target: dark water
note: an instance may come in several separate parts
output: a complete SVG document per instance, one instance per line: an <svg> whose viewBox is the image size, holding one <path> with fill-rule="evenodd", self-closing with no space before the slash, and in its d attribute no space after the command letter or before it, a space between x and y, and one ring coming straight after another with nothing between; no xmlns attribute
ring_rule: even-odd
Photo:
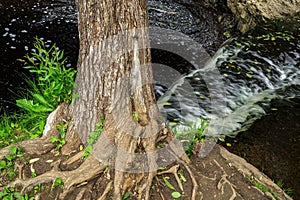
<svg viewBox="0 0 300 200"><path fill-rule="evenodd" d="M242 48L239 43L229 43L220 49L208 65L195 67L191 62L176 54L156 49L152 49L153 62L167 65L179 72L171 79L175 82L166 86L156 86L157 97L162 97L159 102L169 122L179 121L184 122L183 127L189 121L197 121L201 116L214 122L207 135L216 137L229 135L236 136L237 143L228 139L233 145L229 149L246 158L258 167L263 168L270 177L284 182L285 186L295 189L299 179L299 128L299 74L299 43L286 41L272 47L274 40L264 38L259 41L267 46L257 48L252 45L251 49ZM24 87L24 81L19 75L24 72L21 62L16 61L31 51L35 36L43 38L46 44L50 46L55 42L65 53L68 58L68 67L75 67L78 53L78 38L76 14L74 1L66 0L54 1L50 0L38 1L14 0L8 1L0 0L0 65L2 71L0 75L0 106L7 111L15 110L14 97L10 91L17 92L19 86ZM214 14L206 11L198 12L175 2L163 1L149 1L150 24L154 26L179 31L191 37L205 48L209 55L213 54L224 40L223 31L213 20ZM167 88L177 87L180 83L174 81L182 76L192 88L192 97L185 92L181 93L165 93ZM216 74L213 69L217 69L219 78L213 80L205 77ZM248 38L242 46L246 46L252 40ZM211 81L214 87L207 87L207 83ZM264 52L264 49L274 49L270 52ZM179 98L186 99L178 103ZM278 108L277 112L271 109ZM185 91L183 86L180 90Z"/></svg>
<svg viewBox="0 0 300 200"><path fill-rule="evenodd" d="M16 60L23 58L25 54L30 52L33 47L34 36L35 37L43 38L46 45L49 46L56 43L58 47L65 50L65 54L68 58L67 62L70 67L76 65L78 50L78 41L77 20L74 1L68 1L34 0L10 0L12 1L1 0L0 3L0 55L1 61L0 65L1 69L0 82L0 105L2 110L11 111L15 109L14 102L15 96L11 93L17 93L18 87L24 87L24 82L21 77L21 73L27 72L22 69L22 63Z"/></svg>
<svg viewBox="0 0 300 200"><path fill-rule="evenodd" d="M22 77L20 79L20 73L25 72L22 68L22 64L16 61L32 50L33 46L34 37L43 38L46 44L50 46L54 43L59 47L64 50L67 57L68 66L75 67L78 53L78 42L77 19L75 4L75 0L14 0L8 1L4 0L0 0L0 52L2 73L0 75L0 106L8 112L17 108L14 105L14 98L9 91L16 91L19 85L24 88ZM196 15L193 11L175 2L153 0L149 0L149 19L151 26L166 28L179 31L193 38L202 44L209 53L213 54L224 40L223 31L221 27L213 20L215 14L204 10ZM181 73L187 72L186 61L177 59L175 63L173 56L165 52L153 50L153 61L166 65L170 64ZM209 38L207 32L210 32Z"/></svg>

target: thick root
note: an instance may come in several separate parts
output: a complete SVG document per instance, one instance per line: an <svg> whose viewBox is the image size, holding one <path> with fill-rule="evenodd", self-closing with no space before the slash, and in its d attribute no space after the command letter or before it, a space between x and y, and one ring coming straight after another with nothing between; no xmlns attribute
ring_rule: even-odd
<svg viewBox="0 0 300 200"><path fill-rule="evenodd" d="M103 172L106 167L93 157L89 156L78 168L72 171L60 171L58 167L59 162L55 162L52 170L38 176L34 178L26 179L27 180L18 179L8 185L11 187L22 186L21 195L22 195L29 191L33 189L34 186L45 183L54 182L58 178L63 179L64 183L64 190L59 199L64 199L69 192L71 191L73 186L78 185L98 176L99 174Z"/></svg>
<svg viewBox="0 0 300 200"><path fill-rule="evenodd" d="M17 146L22 148L26 153L31 154L38 154L40 155L45 154L52 150L55 146L53 143L49 142L50 138L54 136L58 137L58 131L56 127L62 121L66 120L68 118L68 114L69 106L64 103L60 105L48 116L47 120L42 137L30 140L23 141L18 143L19 144L12 144L4 148L0 149L0 160L4 159L4 157L10 153L10 147L13 146Z"/></svg>

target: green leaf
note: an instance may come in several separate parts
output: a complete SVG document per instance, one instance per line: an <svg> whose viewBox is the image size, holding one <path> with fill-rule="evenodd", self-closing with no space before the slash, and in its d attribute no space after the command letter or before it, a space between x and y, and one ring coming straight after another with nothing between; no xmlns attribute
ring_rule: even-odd
<svg viewBox="0 0 300 200"><path fill-rule="evenodd" d="M21 108L28 111L31 111L31 107L33 106L33 101L31 100L23 99L19 99L21 100L16 100L16 105Z"/></svg>
<svg viewBox="0 0 300 200"><path fill-rule="evenodd" d="M163 177L163 179L169 189L174 190L175 190L174 186L170 183L166 177Z"/></svg>
<svg viewBox="0 0 300 200"><path fill-rule="evenodd" d="M17 155L17 147L15 146L11 146L10 149L10 154L15 155Z"/></svg>
<svg viewBox="0 0 300 200"><path fill-rule="evenodd" d="M0 170L7 167L7 163L3 160L1 160L0 163Z"/></svg>
<svg viewBox="0 0 300 200"><path fill-rule="evenodd" d="M127 193L122 197L122 200L125 200L131 196L131 194Z"/></svg>
<svg viewBox="0 0 300 200"><path fill-rule="evenodd" d="M178 192L172 192L172 194L171 194L174 199L180 198L181 196L182 195Z"/></svg>
<svg viewBox="0 0 300 200"><path fill-rule="evenodd" d="M14 198L19 199L21 198L21 196L19 192L15 192L13 195Z"/></svg>
<svg viewBox="0 0 300 200"><path fill-rule="evenodd" d="M9 161L13 160L13 157L10 155L6 155L5 158Z"/></svg>
<svg viewBox="0 0 300 200"><path fill-rule="evenodd" d="M38 94L34 94L33 97L40 103L46 106L52 107L53 106L49 104L49 103L42 95Z"/></svg>
<svg viewBox="0 0 300 200"><path fill-rule="evenodd" d="M59 142L60 142L61 139L57 137L51 137L49 141L52 143Z"/></svg>

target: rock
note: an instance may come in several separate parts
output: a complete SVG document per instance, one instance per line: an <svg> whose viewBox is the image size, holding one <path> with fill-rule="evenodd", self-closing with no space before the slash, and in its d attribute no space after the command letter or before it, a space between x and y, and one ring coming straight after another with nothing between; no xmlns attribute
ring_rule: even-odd
<svg viewBox="0 0 300 200"><path fill-rule="evenodd" d="M285 23L291 24L295 25L300 22L300 0L289 0L291 1L283 0L274 0L270 1L264 0L228 0L227 3L228 6L235 15L238 20L238 29L243 33L256 26L256 25L272 21L277 23L281 21ZM299 27L296 28L299 29Z"/></svg>

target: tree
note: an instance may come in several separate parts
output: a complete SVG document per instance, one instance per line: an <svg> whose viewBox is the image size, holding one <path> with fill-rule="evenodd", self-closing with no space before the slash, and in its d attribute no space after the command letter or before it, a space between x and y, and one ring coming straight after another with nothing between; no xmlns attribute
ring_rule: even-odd
<svg viewBox="0 0 300 200"><path fill-rule="evenodd" d="M109 188L113 183L113 193L114 199L121 199L124 194L130 192L135 198L144 199L149 199L149 193L152 180L160 166L166 166L175 161L180 162L191 172L186 164L190 161L185 154L181 145L174 137L171 131L165 124L156 105L153 83L149 40L147 6L145 0L77 0L79 23L80 50L77 67L76 86L76 93L78 97L72 105L62 104L50 115L45 129L49 130L45 136L33 141L27 141L20 144L29 153L44 153L52 149L53 145L49 143L49 136L57 134L56 125L63 120L69 127L66 136L66 144L62 150L62 154L71 154L74 150L78 150L81 143L87 144L90 133L94 131L103 118L103 130L99 138L94 145L94 151L76 169L63 171L57 166L71 164L81 159L83 149L66 161L54 164L53 170L34 178L23 181L19 180L15 181L13 185L20 184L24 186L23 191L30 188L37 183L49 181L53 181L60 176L64 181L65 188L63 194L59 195L61 199L65 198L70 190L74 189L75 185L80 184L95 177L103 172L109 165L115 176L107 186L101 198L105 199ZM158 164L158 160L166 160L167 162ZM195 182L194 187L198 187Z"/></svg>

